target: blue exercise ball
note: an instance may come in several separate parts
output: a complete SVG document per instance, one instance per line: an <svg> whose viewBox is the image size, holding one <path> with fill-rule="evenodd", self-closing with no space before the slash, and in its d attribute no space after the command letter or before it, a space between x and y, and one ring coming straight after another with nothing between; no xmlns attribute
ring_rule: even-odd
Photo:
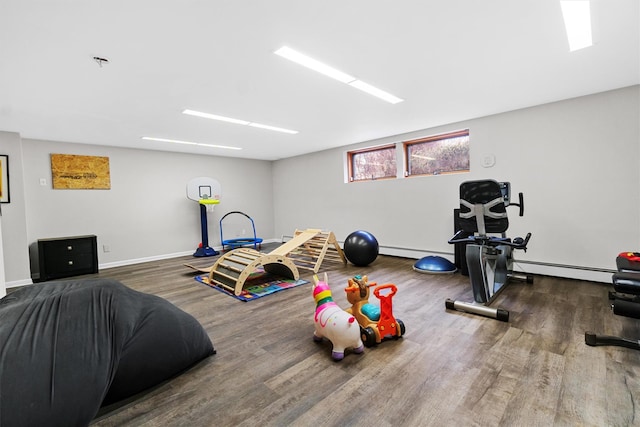
<svg viewBox="0 0 640 427"><path fill-rule="evenodd" d="M350 233L345 241L343 250L346 257L350 262L357 266L366 266L373 262L377 258L379 251L379 245L377 240L371 233L361 230Z"/></svg>
<svg viewBox="0 0 640 427"><path fill-rule="evenodd" d="M422 258L415 263L413 267L414 270L421 273L440 274L454 273L458 270L455 265L448 260L442 257L438 256L427 256Z"/></svg>

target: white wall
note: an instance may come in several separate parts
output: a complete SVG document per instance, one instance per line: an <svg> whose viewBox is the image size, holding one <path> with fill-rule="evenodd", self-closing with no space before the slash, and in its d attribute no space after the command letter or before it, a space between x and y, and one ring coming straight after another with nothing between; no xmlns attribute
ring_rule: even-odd
<svg viewBox="0 0 640 427"><path fill-rule="evenodd" d="M418 258L429 253L453 253L453 247L447 243L453 232L452 210L458 205L458 187L462 181L487 178L511 182L514 196L523 191L525 197L525 217L518 218L516 209L510 210L510 236L524 236L528 231L533 234L528 253L518 251L516 258L535 263L517 265L529 272L605 281L610 281L610 274L588 271L592 268L604 270L615 268L615 256L622 251L640 249L640 85L618 90L496 115L353 145L350 149L401 141L466 128L470 129L471 173L352 183L344 183L343 165L346 149L335 149L274 162L275 230L277 234L289 232L293 224L297 228L316 227L334 231L341 241L353 230L364 229L374 234L382 247L381 252ZM495 154L496 164L491 168L481 167L484 154Z"/></svg>
<svg viewBox="0 0 640 427"><path fill-rule="evenodd" d="M26 235L27 225L26 221L25 198L23 175L22 149L20 137L17 133L0 131L0 154L5 154L9 156L9 171L10 203L2 204L2 218L2 237L4 257L5 275L7 285L19 285L31 283L28 252L28 241Z"/></svg>
<svg viewBox="0 0 640 427"><path fill-rule="evenodd" d="M193 253L201 239L199 204L186 198L186 185L190 179L201 176L212 177L220 182L222 189L221 203L208 215L209 245L215 247L220 245L219 220L227 211L238 210L245 212L253 218L259 235L268 238L273 236L273 213L271 175L271 162L163 152L23 139L27 234L26 239L33 247L37 239L90 234L97 234L100 268L140 261ZM104 156L109 157L111 182L111 190L64 190L52 188L50 153ZM103 245L110 245L110 252L103 252ZM46 186L40 185L40 178L46 179Z"/></svg>
<svg viewBox="0 0 640 427"><path fill-rule="evenodd" d="M535 273L609 281L610 273L589 271L615 269L614 258L618 252L640 249L640 85L618 90L356 144L342 148L271 162L23 139L17 133L0 132L0 154L10 154L11 203L3 205L2 221L6 280L9 287L31 282L28 251L39 238L97 234L100 268L191 253L200 241L199 207L186 198L186 183L195 176L210 176L222 183L223 201L209 217L209 245L220 245L218 221L227 211L242 210L255 219L258 236L268 240L291 234L297 228L321 228L335 232L340 241L357 228L368 230L378 238L383 253L419 258L430 253L452 254L453 248L446 243L453 231L452 211L458 204L458 185L465 180L488 178L511 182L514 193L525 192L526 217L518 218L512 209L510 236L533 232L528 253L517 253L521 269ZM471 173L344 184L344 152L349 149L401 141L469 127L471 138ZM111 190L54 190L51 186L50 153L106 156L110 158ZM484 154L495 154L497 163L491 169L480 166ZM109 245L112 252L102 252L103 245ZM40 186L40 178L46 178L46 186Z"/></svg>

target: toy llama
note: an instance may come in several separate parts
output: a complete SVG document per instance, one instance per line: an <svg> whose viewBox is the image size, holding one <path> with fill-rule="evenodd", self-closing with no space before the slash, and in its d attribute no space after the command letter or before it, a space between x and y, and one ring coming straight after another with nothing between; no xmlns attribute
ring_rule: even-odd
<svg viewBox="0 0 640 427"><path fill-rule="evenodd" d="M319 281L316 275L314 278L313 294L316 304L316 309L314 319L315 326L314 341L319 342L324 337L331 341L333 347L332 354L332 358L337 361L344 359L344 352L346 348L353 347L355 353L362 353L364 350L364 346L360 336L360 328L358 323L354 317L342 309L333 301L331 291L328 285L326 272L324 281Z"/></svg>

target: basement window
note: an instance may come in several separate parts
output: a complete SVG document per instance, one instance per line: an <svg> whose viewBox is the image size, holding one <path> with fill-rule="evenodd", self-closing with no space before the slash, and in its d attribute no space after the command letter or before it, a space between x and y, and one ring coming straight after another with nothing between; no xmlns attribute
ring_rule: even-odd
<svg viewBox="0 0 640 427"><path fill-rule="evenodd" d="M349 179L350 182L359 181L370 181L380 179L397 178L396 149L395 144L388 145L347 152L347 159Z"/></svg>
<svg viewBox="0 0 640 427"><path fill-rule="evenodd" d="M403 142L406 165L405 176L432 175L466 172L470 172L469 137L469 129L459 131Z"/></svg>

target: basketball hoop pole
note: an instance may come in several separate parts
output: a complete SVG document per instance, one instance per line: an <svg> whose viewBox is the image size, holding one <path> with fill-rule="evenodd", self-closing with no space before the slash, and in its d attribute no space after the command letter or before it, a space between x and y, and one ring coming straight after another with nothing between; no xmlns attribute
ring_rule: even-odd
<svg viewBox="0 0 640 427"><path fill-rule="evenodd" d="M195 257L203 257L219 255L219 252L209 246L208 241L208 235L207 212L207 204L212 204L200 201L201 230L202 235L201 238L201 246L198 247L193 255Z"/></svg>
<svg viewBox="0 0 640 427"><path fill-rule="evenodd" d="M198 202L200 206L201 228L201 242L193 255L195 257L203 257L219 255L219 252L210 247L208 243L208 234L207 215L208 207L211 207L212 211L215 205L220 203L220 198L222 194L220 184L214 179L206 177L199 177L190 180L187 184L187 198Z"/></svg>

